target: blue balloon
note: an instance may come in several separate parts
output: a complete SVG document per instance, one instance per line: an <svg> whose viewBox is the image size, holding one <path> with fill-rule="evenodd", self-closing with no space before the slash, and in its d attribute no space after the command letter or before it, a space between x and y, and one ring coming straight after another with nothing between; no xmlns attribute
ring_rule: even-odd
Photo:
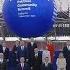
<svg viewBox="0 0 70 70"><path fill-rule="evenodd" d="M49 31L52 27L57 14L57 9L56 8L55 1L53 0L5 0L3 7L3 15L6 23L9 29L11 29L11 31L12 31L20 37L26 37L24 38L31 37L36 37L41 36L49 32Z"/></svg>

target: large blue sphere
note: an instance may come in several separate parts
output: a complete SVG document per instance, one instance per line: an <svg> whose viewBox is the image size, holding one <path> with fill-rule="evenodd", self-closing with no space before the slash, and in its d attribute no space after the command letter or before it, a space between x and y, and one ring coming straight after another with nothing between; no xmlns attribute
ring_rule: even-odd
<svg viewBox="0 0 70 70"><path fill-rule="evenodd" d="M54 21L56 16L56 12L55 3L54 5L55 1L53 0L5 0L3 7L3 15L6 23L8 27L9 29L10 27L11 31L12 31L16 34L21 37L36 37L41 36L49 32L49 31L52 27L54 22L53 19Z"/></svg>

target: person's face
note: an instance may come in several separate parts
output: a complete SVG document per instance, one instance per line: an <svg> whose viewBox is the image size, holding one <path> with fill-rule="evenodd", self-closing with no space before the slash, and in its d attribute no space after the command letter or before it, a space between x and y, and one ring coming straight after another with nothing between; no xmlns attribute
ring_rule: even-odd
<svg viewBox="0 0 70 70"><path fill-rule="evenodd" d="M49 60L49 58L47 56L45 59L46 64Z"/></svg>
<svg viewBox="0 0 70 70"><path fill-rule="evenodd" d="M24 57L21 57L20 59L20 63L24 63L25 59L24 61Z"/></svg>
<svg viewBox="0 0 70 70"><path fill-rule="evenodd" d="M4 41L2 44L3 47L6 47L6 43Z"/></svg>
<svg viewBox="0 0 70 70"><path fill-rule="evenodd" d="M59 56L59 58L63 58L63 53L60 53Z"/></svg>
<svg viewBox="0 0 70 70"><path fill-rule="evenodd" d="M16 45L19 45L19 41L16 41Z"/></svg>
<svg viewBox="0 0 70 70"><path fill-rule="evenodd" d="M25 45L24 41L20 41L20 46L24 46Z"/></svg>
<svg viewBox="0 0 70 70"><path fill-rule="evenodd" d="M52 42L51 41L47 41L47 44L52 44Z"/></svg>
<svg viewBox="0 0 70 70"><path fill-rule="evenodd" d="M67 45L70 45L70 41L67 41Z"/></svg>

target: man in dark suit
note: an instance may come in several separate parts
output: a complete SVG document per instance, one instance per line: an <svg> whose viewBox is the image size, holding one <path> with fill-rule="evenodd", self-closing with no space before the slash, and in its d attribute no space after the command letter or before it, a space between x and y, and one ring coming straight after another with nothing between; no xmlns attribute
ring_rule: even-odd
<svg viewBox="0 0 70 70"><path fill-rule="evenodd" d="M67 65L66 70L70 70L70 53L67 58Z"/></svg>
<svg viewBox="0 0 70 70"><path fill-rule="evenodd" d="M13 51L16 52L17 52L18 47L20 47L20 41L16 40L14 47L13 46Z"/></svg>
<svg viewBox="0 0 70 70"><path fill-rule="evenodd" d="M27 62L26 64L24 57L21 57L20 60L20 62L17 67L17 70L31 70L30 66Z"/></svg>
<svg viewBox="0 0 70 70"><path fill-rule="evenodd" d="M27 45L27 50L28 48L27 54L28 52L28 58L29 60L28 61L31 67L33 66L34 62L34 50L37 46L35 43L31 42L30 41Z"/></svg>
<svg viewBox="0 0 70 70"><path fill-rule="evenodd" d="M17 62L17 61L16 58L17 60L16 53L11 49L13 48L9 48L8 58L7 65L7 70L16 70Z"/></svg>
<svg viewBox="0 0 70 70"><path fill-rule="evenodd" d="M20 58L23 57L26 59L27 59L27 54L28 56L27 51L27 47L25 46L25 42L24 41L20 41L20 45L17 50L17 55L19 62L20 60Z"/></svg>
<svg viewBox="0 0 70 70"><path fill-rule="evenodd" d="M66 58L67 66L66 65L66 70L70 70L70 41L67 41L66 45L68 45L64 47L63 50L64 57Z"/></svg>
<svg viewBox="0 0 70 70"><path fill-rule="evenodd" d="M1 45L0 43L0 53L3 53L4 55L4 60L7 60L8 58L8 54L9 50L6 45L6 42L4 40Z"/></svg>
<svg viewBox="0 0 70 70"><path fill-rule="evenodd" d="M47 56L45 59L45 63L42 63L41 68L41 70L52 70L52 68L51 63L47 62L49 61L49 58Z"/></svg>
<svg viewBox="0 0 70 70"><path fill-rule="evenodd" d="M18 64L19 61L18 58L19 60L18 52L20 45L20 41L16 40L15 45L14 45L12 50L16 55L16 59Z"/></svg>
<svg viewBox="0 0 70 70"><path fill-rule="evenodd" d="M42 51L37 48L35 48L34 51L35 52L34 55L34 59L33 70L41 70L41 67L40 69L42 62Z"/></svg>
<svg viewBox="0 0 70 70"><path fill-rule="evenodd" d="M6 61L4 61L4 57L3 53L0 53L0 70L7 70L6 67Z"/></svg>
<svg viewBox="0 0 70 70"><path fill-rule="evenodd" d="M4 55L4 60L7 61L9 52L9 50L6 45L6 44L5 40L2 44L2 52Z"/></svg>

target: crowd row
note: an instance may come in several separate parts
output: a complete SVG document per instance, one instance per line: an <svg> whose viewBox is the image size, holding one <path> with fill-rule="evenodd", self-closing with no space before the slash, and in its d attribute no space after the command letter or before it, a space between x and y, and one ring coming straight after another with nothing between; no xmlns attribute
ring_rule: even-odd
<svg viewBox="0 0 70 70"><path fill-rule="evenodd" d="M63 48L63 51L57 51L56 53L55 48L56 47L52 44L53 43L49 41L45 42L41 42L39 47L38 44L35 42L29 42L28 41L27 46L24 41L16 41L16 42L13 48L8 48L6 47L6 43L5 41L1 44L0 45L0 70L70 70L70 56L69 43L66 44L68 45Z"/></svg>

